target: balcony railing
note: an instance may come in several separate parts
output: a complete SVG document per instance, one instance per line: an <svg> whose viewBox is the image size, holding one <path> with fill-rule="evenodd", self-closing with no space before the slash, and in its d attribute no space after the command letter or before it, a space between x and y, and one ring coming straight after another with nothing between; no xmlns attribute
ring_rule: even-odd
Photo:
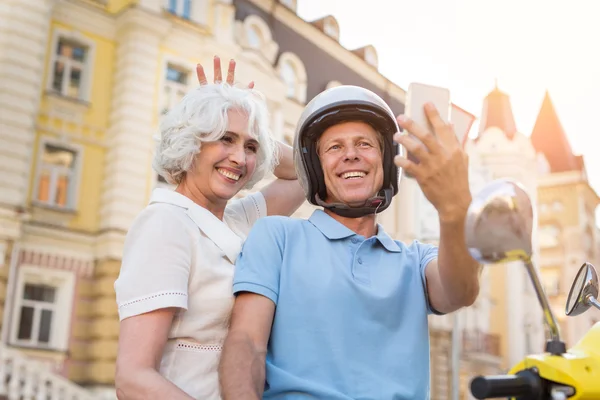
<svg viewBox="0 0 600 400"><path fill-rule="evenodd" d="M17 350L6 347L0 343L0 399L15 400L43 399L48 400L98 400L99 396L95 395L65 378L53 372L49 364L29 358Z"/></svg>

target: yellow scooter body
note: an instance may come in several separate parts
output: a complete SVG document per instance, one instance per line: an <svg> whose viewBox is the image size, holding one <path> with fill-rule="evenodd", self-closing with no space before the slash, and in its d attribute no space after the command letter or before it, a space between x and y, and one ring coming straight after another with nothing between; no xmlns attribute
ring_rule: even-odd
<svg viewBox="0 0 600 400"><path fill-rule="evenodd" d="M512 368L509 374L514 374L525 369L536 368L540 376L545 379L556 383L570 386L575 389L575 394L568 400L600 400L600 321L594 325L578 343L561 356L555 356L548 353L528 356L518 364Z"/></svg>

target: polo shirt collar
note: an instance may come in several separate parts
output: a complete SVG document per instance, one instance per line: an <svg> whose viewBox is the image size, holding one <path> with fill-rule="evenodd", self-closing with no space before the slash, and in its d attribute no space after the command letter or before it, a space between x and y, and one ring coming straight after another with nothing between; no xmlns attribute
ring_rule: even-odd
<svg viewBox="0 0 600 400"><path fill-rule="evenodd" d="M376 237L379 241L388 251L393 252L401 252L401 249L399 245L386 233L382 225L381 224L377 224L378 233Z"/></svg>
<svg viewBox="0 0 600 400"><path fill-rule="evenodd" d="M149 204L160 203L165 203L174 205L183 208L188 216L197 226L215 245L221 249L232 264L235 262L241 250L243 244L242 239L231 230L226 224L205 208L197 204L189 198L175 191L163 188L156 188L152 193Z"/></svg>
<svg viewBox="0 0 600 400"><path fill-rule="evenodd" d="M357 234L345 226L331 217L322 210L316 209L308 220L328 238L328 239L333 240L346 238Z"/></svg>
<svg viewBox="0 0 600 400"><path fill-rule="evenodd" d="M316 209L308 220L329 239L332 240L342 239L357 235L356 233L339 222L320 209ZM401 252L401 250L397 243L388 235L380 224L377 224L377 233L376 238L389 252Z"/></svg>

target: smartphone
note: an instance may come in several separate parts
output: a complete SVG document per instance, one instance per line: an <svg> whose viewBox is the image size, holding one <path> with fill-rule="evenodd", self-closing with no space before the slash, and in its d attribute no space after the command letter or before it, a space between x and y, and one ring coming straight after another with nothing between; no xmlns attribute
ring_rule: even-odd
<svg viewBox="0 0 600 400"><path fill-rule="evenodd" d="M450 121L452 122L456 136L460 144L464 147L468 138L469 133L472 127L475 120L476 120L476 116L463 109L459 107L452 103L451 108L451 112Z"/></svg>
<svg viewBox="0 0 600 400"><path fill-rule="evenodd" d="M405 115L412 119L415 123L428 129L433 133L433 129L425 113L424 108L425 104L429 102L435 106L443 121L447 123L450 121L451 104L450 97L450 91L445 88L419 83L410 83L407 94L405 108ZM411 153L407 151L407 158L413 162L419 163L418 159ZM412 175L404 171L406 177L412 178ZM411 134L405 131L404 134Z"/></svg>

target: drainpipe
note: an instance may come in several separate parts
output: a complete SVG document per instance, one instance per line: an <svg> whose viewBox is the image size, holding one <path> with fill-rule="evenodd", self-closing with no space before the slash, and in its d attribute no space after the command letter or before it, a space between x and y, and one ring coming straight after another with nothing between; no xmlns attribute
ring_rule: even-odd
<svg viewBox="0 0 600 400"><path fill-rule="evenodd" d="M10 321L13 310L14 296L17 278L17 268L19 260L20 248L20 242L15 239L11 254L8 277L7 280L7 287L2 324L0 332L0 340L2 344L7 345L8 343L10 327Z"/></svg>
<svg viewBox="0 0 600 400"><path fill-rule="evenodd" d="M451 363L452 385L452 393L451 400L460 400L460 364L461 342L462 330L460 314L460 310L458 310L453 313L452 328Z"/></svg>

